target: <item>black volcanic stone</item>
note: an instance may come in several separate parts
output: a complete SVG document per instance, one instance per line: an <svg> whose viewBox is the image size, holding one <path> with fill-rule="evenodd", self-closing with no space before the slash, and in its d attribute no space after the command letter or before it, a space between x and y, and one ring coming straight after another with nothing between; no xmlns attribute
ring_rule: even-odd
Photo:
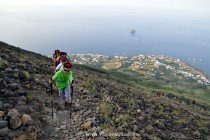
<svg viewBox="0 0 210 140"><path fill-rule="evenodd" d="M127 104L120 104L120 106L124 109L126 109L130 106Z"/></svg>
<svg viewBox="0 0 210 140"><path fill-rule="evenodd" d="M7 68L6 67L5 72L9 73L13 72L12 68Z"/></svg>
<svg viewBox="0 0 210 140"><path fill-rule="evenodd" d="M9 90L8 89L4 95L6 97L10 97L15 96L15 92Z"/></svg>
<svg viewBox="0 0 210 140"><path fill-rule="evenodd" d="M16 129L18 130L12 130L14 131L7 132L7 136L11 139L22 134L22 130L20 129Z"/></svg>
<svg viewBox="0 0 210 140"><path fill-rule="evenodd" d="M11 105L7 103L5 103L4 106L4 108L8 109L13 107L11 106L13 105Z"/></svg>
<svg viewBox="0 0 210 140"><path fill-rule="evenodd" d="M0 129L7 127L8 123L7 121L0 121Z"/></svg>
<svg viewBox="0 0 210 140"><path fill-rule="evenodd" d="M10 78L6 76L3 77L4 82L10 83L8 82L10 82Z"/></svg>
<svg viewBox="0 0 210 140"><path fill-rule="evenodd" d="M9 88L13 91L17 90L19 88L17 83L11 83L13 84L9 84L8 87Z"/></svg>
<svg viewBox="0 0 210 140"><path fill-rule="evenodd" d="M2 89L1 88L0 93L6 93L7 89Z"/></svg>
<svg viewBox="0 0 210 140"><path fill-rule="evenodd" d="M3 109L4 105L2 101L0 101L0 109Z"/></svg>

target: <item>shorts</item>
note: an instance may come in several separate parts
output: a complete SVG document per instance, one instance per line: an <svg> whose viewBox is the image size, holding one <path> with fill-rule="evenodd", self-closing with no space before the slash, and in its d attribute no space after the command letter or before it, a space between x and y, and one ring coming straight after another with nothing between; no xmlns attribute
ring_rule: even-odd
<svg viewBox="0 0 210 140"><path fill-rule="evenodd" d="M59 96L63 99L69 99L72 97L70 95L71 91L70 84L68 84L66 88L62 89L58 89L59 93Z"/></svg>

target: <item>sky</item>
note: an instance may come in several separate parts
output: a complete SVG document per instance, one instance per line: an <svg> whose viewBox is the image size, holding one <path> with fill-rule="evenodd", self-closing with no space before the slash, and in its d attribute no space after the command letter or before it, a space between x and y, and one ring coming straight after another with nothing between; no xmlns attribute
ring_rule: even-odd
<svg viewBox="0 0 210 140"><path fill-rule="evenodd" d="M210 1L208 0L0 0L0 8L4 10L14 10L17 8L22 8L26 6L41 6L60 5L64 5L62 4L68 5L72 5L77 6L75 5L94 6L107 6L126 7L136 7L155 8L164 9L188 11L192 12L209 13L210 11Z"/></svg>

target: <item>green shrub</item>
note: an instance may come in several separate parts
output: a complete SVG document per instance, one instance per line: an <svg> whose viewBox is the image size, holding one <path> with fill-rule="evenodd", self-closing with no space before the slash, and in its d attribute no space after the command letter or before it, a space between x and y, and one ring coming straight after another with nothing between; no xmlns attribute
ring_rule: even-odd
<svg viewBox="0 0 210 140"><path fill-rule="evenodd" d="M100 113L106 121L108 118L110 108L108 104L104 102L100 104L99 105L99 113Z"/></svg>
<svg viewBox="0 0 210 140"><path fill-rule="evenodd" d="M9 64L5 59L4 61L1 57L0 59L0 68L3 68L8 66Z"/></svg>

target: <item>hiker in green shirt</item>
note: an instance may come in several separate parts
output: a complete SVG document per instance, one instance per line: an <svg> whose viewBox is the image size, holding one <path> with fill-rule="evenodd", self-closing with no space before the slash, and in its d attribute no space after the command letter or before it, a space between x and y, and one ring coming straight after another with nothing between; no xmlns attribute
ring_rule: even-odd
<svg viewBox="0 0 210 140"><path fill-rule="evenodd" d="M49 82L52 83L52 81L56 80L56 85L58 89L60 97L65 101L65 109L68 109L68 104L72 103L71 102L71 98L70 94L71 92L71 88L70 86L72 82L73 78L71 69L72 67L71 62L70 64L69 62L64 64L63 68L62 68L54 74L54 75L50 80Z"/></svg>

